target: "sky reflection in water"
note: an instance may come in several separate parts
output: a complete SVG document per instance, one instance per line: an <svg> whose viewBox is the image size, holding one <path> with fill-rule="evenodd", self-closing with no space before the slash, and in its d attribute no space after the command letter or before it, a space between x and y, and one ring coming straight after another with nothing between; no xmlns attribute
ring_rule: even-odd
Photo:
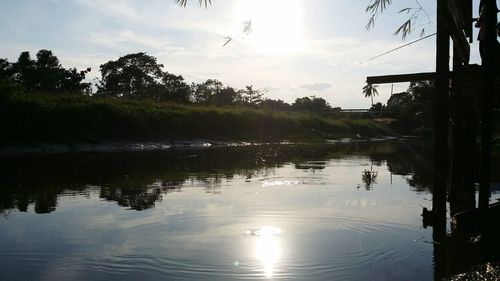
<svg viewBox="0 0 500 281"><path fill-rule="evenodd" d="M86 155L77 161L57 158L55 163L39 159L29 163L47 164L36 166L50 175L45 179L30 172L37 181L29 182L23 177L5 180L0 203L4 217L0 222L0 264L6 280L148 280L232 280L239 279L332 280L364 280L385 279L430 280L433 274L432 231L421 226L421 205L430 207L431 196L427 188L429 178L425 173L425 162L420 163L410 154L396 153L389 147L370 146L365 149L358 147L339 153L336 147L332 155L327 151L301 153L294 149L291 157L278 157L264 165L252 157L260 152L224 151L216 153L212 150L140 157L136 154L99 157ZM378 171L377 180L367 187L361 177L366 169ZM62 173L48 173L55 167L63 169ZM75 163L84 163L86 168L74 167ZM30 167L23 166L23 171L30 171ZM11 166L19 165L13 159Z"/></svg>

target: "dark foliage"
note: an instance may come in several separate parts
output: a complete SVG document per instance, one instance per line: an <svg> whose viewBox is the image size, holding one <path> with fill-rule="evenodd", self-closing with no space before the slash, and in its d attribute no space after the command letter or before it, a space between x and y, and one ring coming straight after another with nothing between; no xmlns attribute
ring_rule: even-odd
<svg viewBox="0 0 500 281"><path fill-rule="evenodd" d="M407 92L395 94L388 100L385 112L387 116L396 118L396 122L393 123L395 129L399 132L407 134L429 134L432 130L434 126L434 105L433 101L435 94L435 86L433 81L424 81L420 82L412 82L409 87Z"/></svg>
<svg viewBox="0 0 500 281"><path fill-rule="evenodd" d="M316 97L314 96L310 96L312 97L307 97L297 98L295 102L291 105L292 110L299 111L305 111L318 114L324 114L331 113L333 109L325 99Z"/></svg>
<svg viewBox="0 0 500 281"><path fill-rule="evenodd" d="M30 92L37 92L60 93L66 92L77 93L85 93L89 91L90 87L90 83L83 82L87 73L92 70L89 68L80 72L75 68L66 69L62 67L57 57L49 50L40 50L36 56L36 60L31 59L29 52L22 52L19 57L17 63L10 63L4 59L0 59L0 78L9 81L23 87L26 90Z"/></svg>

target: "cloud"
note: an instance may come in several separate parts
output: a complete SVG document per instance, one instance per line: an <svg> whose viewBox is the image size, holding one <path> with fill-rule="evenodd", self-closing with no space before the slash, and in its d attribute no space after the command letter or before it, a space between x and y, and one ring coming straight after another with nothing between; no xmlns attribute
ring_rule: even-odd
<svg viewBox="0 0 500 281"><path fill-rule="evenodd" d="M140 16L136 9L129 3L121 1L121 2L106 0L73 0L74 3L80 6L88 9L93 12L99 12L108 16L116 16L127 19L132 20L139 20Z"/></svg>
<svg viewBox="0 0 500 281"><path fill-rule="evenodd" d="M166 48L167 44L166 40L161 40L161 38L150 36L145 35L141 35L135 32L129 30L117 32L113 34L110 32L90 33L88 38L88 42L108 47L112 47L116 48L125 44L129 46L140 46L145 47L156 50Z"/></svg>
<svg viewBox="0 0 500 281"><path fill-rule="evenodd" d="M312 91L323 91L332 88L333 85L329 83L321 82L316 82L318 83L308 84L304 84L298 87L301 88L306 89Z"/></svg>

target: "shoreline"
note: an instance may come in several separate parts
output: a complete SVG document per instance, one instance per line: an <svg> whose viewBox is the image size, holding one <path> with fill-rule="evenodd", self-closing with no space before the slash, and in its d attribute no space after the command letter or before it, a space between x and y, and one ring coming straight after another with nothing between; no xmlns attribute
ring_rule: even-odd
<svg viewBox="0 0 500 281"><path fill-rule="evenodd" d="M341 144L347 144L365 142L377 142L403 140L414 138L415 137L399 137L388 136L384 137L358 139L348 138L343 138L311 142L295 142L287 141L267 142L245 141L226 141L204 140L186 140L155 142L114 142L92 143L77 143L73 144L51 143L23 144L8 144L0 145L0 155L48 154L81 153L89 153L138 152L164 151L171 150L184 150L182 149L192 150L203 149L215 147L237 147L250 146L273 145L297 145L306 144L310 145L319 144L328 144L332 145Z"/></svg>

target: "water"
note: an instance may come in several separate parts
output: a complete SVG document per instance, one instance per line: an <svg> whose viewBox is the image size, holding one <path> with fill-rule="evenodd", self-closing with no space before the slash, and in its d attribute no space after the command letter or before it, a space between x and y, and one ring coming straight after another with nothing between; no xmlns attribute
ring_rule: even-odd
<svg viewBox="0 0 500 281"><path fill-rule="evenodd" d="M305 146L294 145L235 147L219 147L195 150L177 150L160 152L102 153L10 156L1 166L2 173L0 233L0 280L388 280L432 280L435 271L432 229L422 227L420 214L422 206L431 207L430 185L432 177L428 146L391 142L347 145Z"/></svg>

